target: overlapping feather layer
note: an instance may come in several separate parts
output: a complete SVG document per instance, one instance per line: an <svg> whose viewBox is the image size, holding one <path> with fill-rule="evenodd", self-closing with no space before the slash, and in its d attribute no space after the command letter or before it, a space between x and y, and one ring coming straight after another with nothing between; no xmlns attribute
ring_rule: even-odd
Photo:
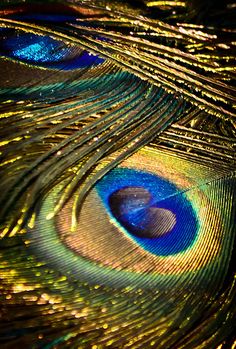
<svg viewBox="0 0 236 349"><path fill-rule="evenodd" d="M235 227L235 123L234 44L232 23L215 26L195 25L185 13L186 3L171 1L167 3L143 1L143 9L119 2L77 2L64 7L58 4L57 13L52 13L52 7L45 5L4 7L1 11L1 102L0 126L1 144L1 219L2 223L0 263L2 316L4 320L0 328L0 339L4 348L155 348L159 349L202 348L233 348L233 329L235 285L233 258ZM154 9L152 18L149 9Z"/></svg>

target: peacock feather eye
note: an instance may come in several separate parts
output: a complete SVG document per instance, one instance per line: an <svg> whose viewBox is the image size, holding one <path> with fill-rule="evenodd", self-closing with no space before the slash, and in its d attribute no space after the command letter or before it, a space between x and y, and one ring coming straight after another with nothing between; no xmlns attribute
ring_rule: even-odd
<svg viewBox="0 0 236 349"><path fill-rule="evenodd" d="M116 220L138 244L140 244L147 250L157 255L170 255L178 253L188 248L194 242L198 224L192 207L184 193L180 193L180 189L164 179L149 173L135 171L126 168L114 170L97 184L97 190L105 206L116 219Z"/></svg>
<svg viewBox="0 0 236 349"><path fill-rule="evenodd" d="M3 0L0 4L0 274L0 348L8 349L235 349L235 270L236 174L235 147L236 141L235 112L235 38L233 14L236 5L231 2L195 1L93 1L39 1Z"/></svg>
<svg viewBox="0 0 236 349"><path fill-rule="evenodd" d="M100 180L86 198L80 213L77 231L70 232L70 219L71 201L67 204L58 217L48 218L53 211L59 188L50 194L43 205L34 229L28 232L32 250L36 256L42 256L55 268L91 284L99 284L112 287L141 287L141 289L164 290L175 287L180 293L192 289L207 289L211 283L215 291L227 273L231 257L230 247L234 242L234 230L232 223L235 218L235 208L231 198L235 196L235 176L223 172L219 169L206 166L176 157L174 155L147 148L132 156Z"/></svg>
<svg viewBox="0 0 236 349"><path fill-rule="evenodd" d="M69 45L61 41L54 39L47 35L41 35L33 33L8 29L2 29L0 32L3 37L0 46L0 55L17 60L21 62L26 63L40 67L46 68L68 70L86 68L103 63L104 59L87 51L83 50L75 45Z"/></svg>

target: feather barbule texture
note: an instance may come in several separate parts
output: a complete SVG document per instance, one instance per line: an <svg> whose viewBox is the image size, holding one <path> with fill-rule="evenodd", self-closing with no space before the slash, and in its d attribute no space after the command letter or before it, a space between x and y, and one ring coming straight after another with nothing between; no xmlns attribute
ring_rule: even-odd
<svg viewBox="0 0 236 349"><path fill-rule="evenodd" d="M234 327L235 317L235 266L233 260L235 249L236 193L235 52L234 3L183 1L47 1L4 1L0 5L0 137L0 176L0 216L1 220L0 243L0 347L7 349L23 348L28 349L75 348L94 349L112 348L150 349L233 349L235 345Z"/></svg>

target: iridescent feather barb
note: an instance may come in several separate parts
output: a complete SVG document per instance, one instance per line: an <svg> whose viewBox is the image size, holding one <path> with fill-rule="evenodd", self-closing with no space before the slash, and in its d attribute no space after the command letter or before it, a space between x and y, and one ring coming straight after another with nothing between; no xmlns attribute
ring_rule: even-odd
<svg viewBox="0 0 236 349"><path fill-rule="evenodd" d="M74 1L60 2L2 1L0 8L1 101L0 118L1 152L1 239L0 244L1 310L0 343L2 348L126 348L187 349L196 348L223 349L234 348L235 292L235 269L233 261L236 212L235 205L235 148L236 140L235 117L235 56L234 3L192 2L176 1Z"/></svg>

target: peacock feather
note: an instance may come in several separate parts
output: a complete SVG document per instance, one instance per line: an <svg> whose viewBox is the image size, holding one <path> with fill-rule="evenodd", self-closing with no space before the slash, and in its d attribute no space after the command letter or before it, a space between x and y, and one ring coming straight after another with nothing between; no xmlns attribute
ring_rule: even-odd
<svg viewBox="0 0 236 349"><path fill-rule="evenodd" d="M1 172L0 292L0 347L6 349L101 349L105 348L118 349L231 349L235 348L235 266L233 260L235 249L236 194L235 51L235 2L204 1L133 1L71 0L59 1L2 0L0 6L0 98Z"/></svg>

